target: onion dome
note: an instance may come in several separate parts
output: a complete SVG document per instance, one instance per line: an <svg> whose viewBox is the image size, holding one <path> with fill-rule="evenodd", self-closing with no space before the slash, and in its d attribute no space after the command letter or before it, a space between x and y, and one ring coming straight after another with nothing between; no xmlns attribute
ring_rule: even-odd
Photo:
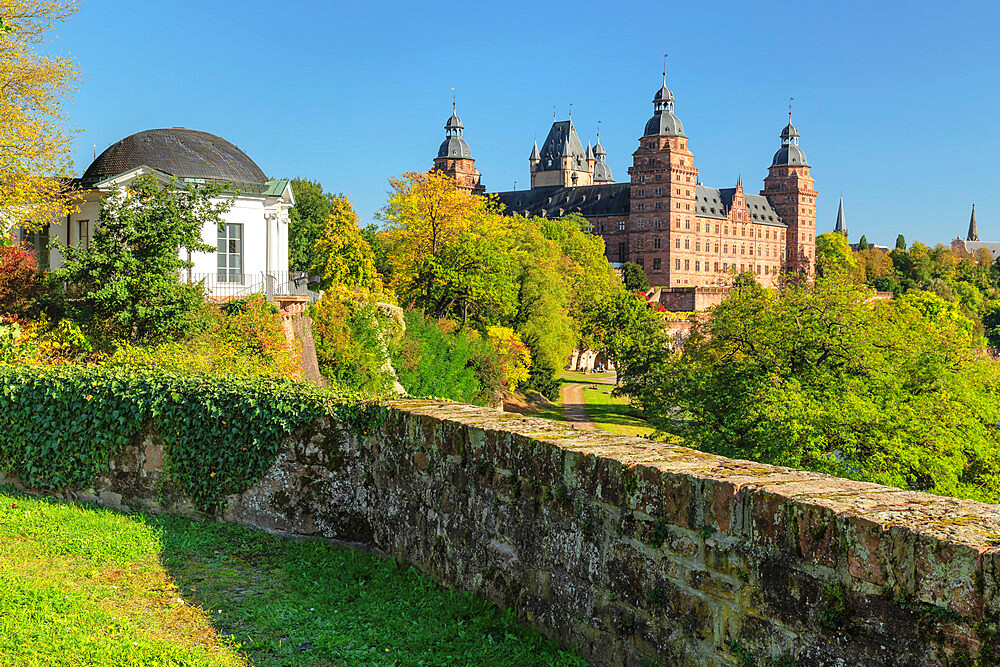
<svg viewBox="0 0 1000 667"><path fill-rule="evenodd" d="M237 186L264 186L268 179L255 162L236 146L221 137L204 132L183 128L150 129L131 135L113 144L100 154L86 170L81 180L88 186L142 166L148 167L179 178L198 179L218 183L230 183Z"/></svg>
<svg viewBox="0 0 1000 667"><path fill-rule="evenodd" d="M806 156L799 146L799 132L795 126L791 123L790 113L789 116L789 122L783 129L780 134L781 146L774 156L772 162L772 166L807 166Z"/></svg>
<svg viewBox="0 0 1000 667"><path fill-rule="evenodd" d="M654 110L654 115L646 124L644 131L644 136L685 136L682 123L673 112L675 98L672 92L665 86L665 77L663 84L653 98Z"/></svg>
<svg viewBox="0 0 1000 667"><path fill-rule="evenodd" d="M451 116L447 121L444 127L446 131L446 138L439 148L438 154L437 158L472 159L471 151L467 143L463 138L464 127L461 120L457 115L453 104L453 112Z"/></svg>

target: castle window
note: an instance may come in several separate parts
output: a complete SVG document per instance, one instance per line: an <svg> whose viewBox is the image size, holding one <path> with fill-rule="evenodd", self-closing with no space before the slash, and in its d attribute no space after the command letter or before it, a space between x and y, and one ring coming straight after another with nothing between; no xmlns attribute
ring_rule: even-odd
<svg viewBox="0 0 1000 667"><path fill-rule="evenodd" d="M690 270L690 260L686 259L684 261L684 269L686 270Z"/></svg>
<svg viewBox="0 0 1000 667"><path fill-rule="evenodd" d="M656 271L660 271L661 269L661 259L659 258L654 258L653 261L653 270Z"/></svg>
<svg viewBox="0 0 1000 667"><path fill-rule="evenodd" d="M645 183L645 175L640 175L639 179L640 183Z"/></svg>
<svg viewBox="0 0 1000 667"><path fill-rule="evenodd" d="M606 224L605 222L601 222L601 224L600 228L602 233L606 232Z"/></svg>
<svg viewBox="0 0 1000 667"><path fill-rule="evenodd" d="M686 203L685 205L685 209L688 210L691 208L689 203Z"/></svg>
<svg viewBox="0 0 1000 667"><path fill-rule="evenodd" d="M676 195L680 195L681 192L680 188L675 188L675 193Z"/></svg>
<svg viewBox="0 0 1000 667"><path fill-rule="evenodd" d="M676 228L679 229L681 228L681 222L679 218L677 221L676 219Z"/></svg>
<svg viewBox="0 0 1000 667"><path fill-rule="evenodd" d="M701 231L701 223L699 222L697 223L696 224L696 231L699 232Z"/></svg>
<svg viewBox="0 0 1000 667"><path fill-rule="evenodd" d="M654 240L654 249L660 249L661 247L661 238L659 237L655 237Z"/></svg>
<svg viewBox="0 0 1000 667"><path fill-rule="evenodd" d="M662 181L661 180L661 176L660 174L656 174L655 179L658 182Z"/></svg>
<svg viewBox="0 0 1000 667"><path fill-rule="evenodd" d="M658 229L657 230L661 229L661 222L660 218L654 218L654 229Z"/></svg>
<svg viewBox="0 0 1000 667"><path fill-rule="evenodd" d="M644 219L638 219L636 222L636 226L637 230L644 230L645 228L645 223Z"/></svg>
<svg viewBox="0 0 1000 667"><path fill-rule="evenodd" d="M700 240L698 241L696 241L696 251L699 252L701 251L701 247Z"/></svg>
<svg viewBox="0 0 1000 667"><path fill-rule="evenodd" d="M690 249L690 240L689 238L685 238L684 241L684 248L686 249Z"/></svg>
<svg viewBox="0 0 1000 667"><path fill-rule="evenodd" d="M680 249L681 245L681 241L680 237L676 237L675 240L675 248Z"/></svg>
<svg viewBox="0 0 1000 667"><path fill-rule="evenodd" d="M700 271L701 270L700 261L696 261L695 264L695 269L696 271Z"/></svg>
<svg viewBox="0 0 1000 667"><path fill-rule="evenodd" d="M654 205L654 208L658 210L661 209L661 203L660 201L656 201Z"/></svg>
<svg viewBox="0 0 1000 667"><path fill-rule="evenodd" d="M680 209L680 202L677 202L676 204L676 208L679 209Z"/></svg>
<svg viewBox="0 0 1000 667"><path fill-rule="evenodd" d="M724 244L723 248L723 252L724 254L728 254L728 244Z"/></svg>
<svg viewBox="0 0 1000 667"><path fill-rule="evenodd" d="M655 188L655 190L654 191L656 196L660 196L662 193L662 188Z"/></svg>
<svg viewBox="0 0 1000 667"><path fill-rule="evenodd" d="M724 234L728 235L728 226L725 226L724 229Z"/></svg>
<svg viewBox="0 0 1000 667"><path fill-rule="evenodd" d="M714 252L717 253L719 252L719 244L716 242L714 246Z"/></svg>
<svg viewBox="0 0 1000 667"><path fill-rule="evenodd" d="M680 270L681 266L681 261L680 259L676 259L675 262L675 268L676 270Z"/></svg>
<svg viewBox="0 0 1000 667"><path fill-rule="evenodd" d="M640 197L645 195L644 189L643 188L639 188L637 191L637 196L641 196Z"/></svg>
<svg viewBox="0 0 1000 667"><path fill-rule="evenodd" d="M625 224L626 226L625 220L620 220L619 223L619 231L621 232L625 231Z"/></svg>
<svg viewBox="0 0 1000 667"><path fill-rule="evenodd" d="M745 250L746 250L745 246L741 246L740 250L740 254L743 255L747 254L746 253Z"/></svg>
<svg viewBox="0 0 1000 667"><path fill-rule="evenodd" d="M640 237L637 242L637 246L639 250L643 250L644 248L644 240Z"/></svg>
<svg viewBox="0 0 1000 667"><path fill-rule="evenodd" d="M686 221L685 219L685 229L689 229L691 228L690 221L688 218Z"/></svg>
<svg viewBox="0 0 1000 667"><path fill-rule="evenodd" d="M644 258L639 257L636 260L637 265L641 268L644 268Z"/></svg>
<svg viewBox="0 0 1000 667"><path fill-rule="evenodd" d="M715 262L714 265L714 271L717 272L719 271L719 262Z"/></svg>

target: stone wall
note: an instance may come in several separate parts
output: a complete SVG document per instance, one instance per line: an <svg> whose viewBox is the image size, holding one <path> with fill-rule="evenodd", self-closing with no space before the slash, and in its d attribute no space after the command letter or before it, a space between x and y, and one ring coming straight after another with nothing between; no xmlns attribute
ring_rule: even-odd
<svg viewBox="0 0 1000 667"><path fill-rule="evenodd" d="M675 287L662 290L659 295L659 301L668 311L683 312L702 311L720 304L729 294L730 288L692 287Z"/></svg>
<svg viewBox="0 0 1000 667"><path fill-rule="evenodd" d="M358 435L335 423L316 423L289 441L265 478L244 494L230 498L220 514L225 519L284 533L317 536L367 544L446 583L516 609L522 618L601 665L996 665L1000 580L1000 506L928 495L721 457L609 433L577 431L564 424L453 404L409 400L394 405L385 424L375 432ZM116 458L111 473L92 491L74 496L160 511L193 512L162 478L161 451L155 434L146 433L141 442Z"/></svg>

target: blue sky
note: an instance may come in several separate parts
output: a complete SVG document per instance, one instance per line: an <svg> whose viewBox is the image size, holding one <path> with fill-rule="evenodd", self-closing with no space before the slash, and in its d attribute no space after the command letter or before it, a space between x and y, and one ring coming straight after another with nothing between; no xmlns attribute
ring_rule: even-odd
<svg viewBox="0 0 1000 667"><path fill-rule="evenodd" d="M662 54L668 52L668 80L705 185L732 187L740 173L747 188L759 188L785 122L788 96L794 96L794 117L819 190L818 230L833 229L839 195L843 192L851 238L891 244L900 232L910 241L946 242L966 229L971 203L975 201L982 240L1000 240L997 156L1000 152L1000 57L994 44L1000 6L992 2L683 3L529 2L476 3L187 1L163 3L87 0L72 22L61 27L50 49L76 57L83 78L67 112L78 133L73 155L80 173L97 153L124 136L149 128L183 126L219 134L242 148L272 177L308 177L349 196L366 222L384 204L387 178L405 171L429 168L441 140L454 86L468 141L489 191L527 187L531 140L545 138L555 106L561 120L571 108L583 142L596 137L597 121L616 180L624 180L659 82Z"/></svg>

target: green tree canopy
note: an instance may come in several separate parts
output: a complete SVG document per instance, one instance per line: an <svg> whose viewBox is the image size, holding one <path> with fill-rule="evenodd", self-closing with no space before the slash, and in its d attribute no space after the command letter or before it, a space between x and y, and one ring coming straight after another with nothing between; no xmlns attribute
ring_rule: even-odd
<svg viewBox="0 0 1000 667"><path fill-rule="evenodd" d="M816 270L818 275L827 275L837 272L848 272L855 264L847 238L842 234L835 232L827 232L817 237L816 244Z"/></svg>
<svg viewBox="0 0 1000 667"><path fill-rule="evenodd" d="M190 330L197 325L203 295L201 286L179 283L181 269L191 267L191 261L180 259L182 254L213 251L214 247L203 242L202 231L205 226L223 224L222 215L231 207L231 200L219 201L220 189L213 186L179 185L174 181L162 185L154 176L140 176L125 188L114 191L101 201L98 225L88 247L67 246L56 241L52 244L64 255L64 265L53 274L55 284L66 284L70 294L64 306L73 319L88 324L110 339L132 343L153 341Z"/></svg>
<svg viewBox="0 0 1000 667"><path fill-rule="evenodd" d="M995 502L1000 499L1000 435L995 427L1000 419L1000 368L977 352L978 341L967 320L932 294L894 301L873 301L870 290L854 284L841 272L807 283L791 282L781 291L758 289L735 290L677 356L665 355L628 388L657 428L682 436L694 446L725 455L808 469L908 488Z"/></svg>
<svg viewBox="0 0 1000 667"><path fill-rule="evenodd" d="M858 247L859 250L866 250L870 248L865 235L862 235L859 240Z"/></svg>
<svg viewBox="0 0 1000 667"><path fill-rule="evenodd" d="M325 192L319 182L296 178L291 183L296 205L289 211L289 268L293 271L308 271L322 262L314 253L315 244L321 235L338 196Z"/></svg>
<svg viewBox="0 0 1000 667"><path fill-rule="evenodd" d="M906 250L907 246L904 235L900 234L896 238L895 247L897 249Z"/></svg>
<svg viewBox="0 0 1000 667"><path fill-rule="evenodd" d="M648 290L649 286L649 282L642 267L633 262L627 262L621 266L622 277L626 290L633 292Z"/></svg>

